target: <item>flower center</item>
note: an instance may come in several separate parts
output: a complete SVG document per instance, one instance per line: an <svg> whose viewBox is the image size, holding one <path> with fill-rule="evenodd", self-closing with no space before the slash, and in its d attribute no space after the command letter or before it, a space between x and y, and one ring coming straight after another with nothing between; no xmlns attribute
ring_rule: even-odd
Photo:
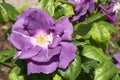
<svg viewBox="0 0 120 80"><path fill-rule="evenodd" d="M39 33L36 37L35 35L36 40L36 44L41 47L43 48L47 48L49 44L53 43L52 42L52 34L49 35L43 32Z"/></svg>
<svg viewBox="0 0 120 80"><path fill-rule="evenodd" d="M75 0L75 2L80 2L80 0Z"/></svg>

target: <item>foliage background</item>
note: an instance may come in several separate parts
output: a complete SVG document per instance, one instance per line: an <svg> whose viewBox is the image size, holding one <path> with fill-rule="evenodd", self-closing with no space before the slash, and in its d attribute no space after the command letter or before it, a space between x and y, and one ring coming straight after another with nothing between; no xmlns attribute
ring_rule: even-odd
<svg viewBox="0 0 120 80"><path fill-rule="evenodd" d="M6 23L1 25L0 23L0 51L7 50L11 50L12 48L12 47L8 41L6 40L5 36L7 36L6 32L9 30L9 27L10 29L12 24L10 23ZM11 4L17 7L18 9L24 2L24 4L28 3L28 6L32 7L30 6L35 6L37 2L37 0L5 0L6 2ZM8 80L8 74L10 70L10 68L8 68L2 65L0 65L0 80ZM120 43L120 34L112 34L111 36L112 40L114 40L116 42ZM112 53L115 49L114 47L110 46L109 47L108 49L110 49L107 51ZM116 26L120 33L120 29L119 25L116 25ZM5 64L10 66L12 65L9 64ZM1 0L0 1L1 3ZM89 70L88 71L89 73Z"/></svg>

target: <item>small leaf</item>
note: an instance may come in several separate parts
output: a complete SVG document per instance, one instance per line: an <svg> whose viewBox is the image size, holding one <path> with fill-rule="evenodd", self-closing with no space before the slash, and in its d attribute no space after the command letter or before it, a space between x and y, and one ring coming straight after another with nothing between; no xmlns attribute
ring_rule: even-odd
<svg viewBox="0 0 120 80"><path fill-rule="evenodd" d="M113 41L114 40L109 40L109 43L112 47L120 49L118 48L120 48L117 42Z"/></svg>
<svg viewBox="0 0 120 80"><path fill-rule="evenodd" d="M115 66L112 62L108 61L105 61L104 63L97 68L95 70L95 79L93 80L109 80L116 74L117 70Z"/></svg>
<svg viewBox="0 0 120 80"><path fill-rule="evenodd" d="M11 61L11 59L12 59L14 54L16 53L16 49L10 49L12 50L8 50L0 51L0 62L2 63Z"/></svg>
<svg viewBox="0 0 120 80"><path fill-rule="evenodd" d="M62 80L62 78L57 74L56 74L53 79L54 80Z"/></svg>
<svg viewBox="0 0 120 80"><path fill-rule="evenodd" d="M13 68L9 74L9 80L24 80L24 76L21 74L20 73L21 69L20 71L20 68L16 66L16 67Z"/></svg>
<svg viewBox="0 0 120 80"><path fill-rule="evenodd" d="M74 61L70 64L66 70L58 70L61 76L66 79L69 80L76 80L76 79L78 76L81 70L81 60L79 56L80 55L76 55L76 57Z"/></svg>
<svg viewBox="0 0 120 80"><path fill-rule="evenodd" d="M0 11L0 24L2 24L4 22L3 19L1 11L1 8Z"/></svg>
<svg viewBox="0 0 120 80"><path fill-rule="evenodd" d="M78 25L78 26L82 24L85 25L91 24L102 20L107 16L106 14L98 13L88 18L84 21L76 25Z"/></svg>
<svg viewBox="0 0 120 80"><path fill-rule="evenodd" d="M54 14L55 7L54 4L54 0L42 0L38 3L37 8L39 8L43 9L47 12L48 12L49 15L53 16Z"/></svg>
<svg viewBox="0 0 120 80"><path fill-rule="evenodd" d="M61 6L63 10L64 16L72 16L74 14L73 7L69 5L65 4L62 4Z"/></svg>
<svg viewBox="0 0 120 80"><path fill-rule="evenodd" d="M95 23L91 26L93 26L91 30L91 35L92 39L96 41L96 42L105 43L110 39L110 35L109 31L101 24Z"/></svg>
<svg viewBox="0 0 120 80"><path fill-rule="evenodd" d="M101 62L101 63L104 62L105 59L106 61L107 57L108 56L104 55L103 51L99 48L97 48L93 46L87 45L89 46L84 46L84 48L82 52L83 56L85 56L91 59Z"/></svg>
<svg viewBox="0 0 120 80"><path fill-rule="evenodd" d="M109 32L118 33L118 31L116 27L112 24L105 21L101 21L96 24L98 24L104 26Z"/></svg>
<svg viewBox="0 0 120 80"><path fill-rule="evenodd" d="M75 30L73 34L73 38L74 37L77 39L78 34L80 38L86 39L90 38L90 32L91 26L90 25L86 25L80 24L82 25L77 26L79 25L74 26L79 28Z"/></svg>
<svg viewBox="0 0 120 80"><path fill-rule="evenodd" d="M15 8L11 5L7 3L2 3L1 2L0 7L4 12L5 13L8 15L11 20L15 21L16 20L16 16L19 14Z"/></svg>
<svg viewBox="0 0 120 80"><path fill-rule="evenodd" d="M16 49L10 49L12 50L8 50L0 51L0 56L7 55L5 56L10 55L14 55L16 53Z"/></svg>

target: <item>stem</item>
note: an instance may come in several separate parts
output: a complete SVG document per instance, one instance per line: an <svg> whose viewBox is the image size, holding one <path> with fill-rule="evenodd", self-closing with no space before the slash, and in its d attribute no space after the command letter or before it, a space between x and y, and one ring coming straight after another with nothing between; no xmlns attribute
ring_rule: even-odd
<svg viewBox="0 0 120 80"><path fill-rule="evenodd" d="M108 48L109 43L107 41L106 48L106 53L108 53L109 55Z"/></svg>
<svg viewBox="0 0 120 80"><path fill-rule="evenodd" d="M12 67L11 66L4 63L0 63L2 65L12 69Z"/></svg>

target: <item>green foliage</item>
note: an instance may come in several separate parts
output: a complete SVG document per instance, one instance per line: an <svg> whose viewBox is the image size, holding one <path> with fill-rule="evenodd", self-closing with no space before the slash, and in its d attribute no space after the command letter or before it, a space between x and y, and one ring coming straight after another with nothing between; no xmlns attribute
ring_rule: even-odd
<svg viewBox="0 0 120 80"><path fill-rule="evenodd" d="M84 36L86 40L88 37L89 39L90 35L89 32L91 28L91 25L96 22L103 20L106 16L106 14L97 13L97 14L92 16L88 18L84 21L80 23L79 22L76 26L75 24L73 37L76 37L76 35L82 36L84 39ZM87 37L87 38L86 38L86 37Z"/></svg>
<svg viewBox="0 0 120 80"><path fill-rule="evenodd" d="M63 16L69 16L70 17L74 14L73 7L68 4L60 4L62 5L58 5L55 9L54 19L55 18L57 19Z"/></svg>
<svg viewBox="0 0 120 80"><path fill-rule="evenodd" d="M24 80L24 76L20 74L21 69L17 66L16 67L15 66L9 74L9 80Z"/></svg>
<svg viewBox="0 0 120 80"><path fill-rule="evenodd" d="M4 11L3 15L5 18L6 21L8 19L5 17L5 13L11 20L15 21L16 20L16 16L19 14L15 8L15 7L7 3L0 3L0 9L2 9L3 13Z"/></svg>
<svg viewBox="0 0 120 80"><path fill-rule="evenodd" d="M47 12L48 12L49 15L53 16L54 14L55 7L54 4L54 0L42 0L38 3L37 8L39 8L43 9Z"/></svg>
<svg viewBox="0 0 120 80"><path fill-rule="evenodd" d="M106 56L100 48L97 48L93 46L87 45L89 46L84 46L83 53L82 51L83 56L85 56L86 57L97 61L101 63L100 64L96 69L95 67L95 70L94 77L95 75L94 80L108 80L112 78L117 72L117 70L115 66L109 58L110 57Z"/></svg>
<svg viewBox="0 0 120 80"><path fill-rule="evenodd" d="M112 40L111 38L111 34L113 33L118 34L119 32L115 26L115 25L112 24L104 20L106 19L107 14L103 14L97 11L99 10L96 8L95 7L95 12L91 13L86 13L86 17L84 21L80 22L79 21L71 22L72 23L74 27L74 31L72 37L72 41L77 47L77 53L75 58L65 70L59 69L58 69L54 72L50 74L45 74L41 73L37 74L32 74L28 75L27 72L27 64L24 60L14 59L13 58L14 54L16 53L16 49L1 51L0 52L0 63L3 64L7 62L11 63L13 68L12 69L9 75L9 80L120 80L120 69L117 69L115 65L115 60L113 59L113 55L119 52L120 52L120 46L117 42ZM75 10L74 12L74 8L76 5L69 2L67 1L69 0L39 0L37 5L37 9L38 8L45 10L50 16L54 17L56 21L58 21L63 17L68 15L70 22L73 15L74 17ZM18 14L23 12L24 9L28 8L28 3L23 3L23 5L18 8L16 8L8 3L2 2L4 3L0 3L0 24L5 23L11 21L15 21ZM108 2L108 0L94 0L96 3L96 7L98 7L99 2L100 3L104 5L105 7ZM110 45L116 49L112 54L105 54L110 52L108 50L109 45ZM6 32L5 37L6 38L7 38L11 32L11 28Z"/></svg>
<svg viewBox="0 0 120 80"><path fill-rule="evenodd" d="M91 36L93 39L94 40L97 42L104 43L106 43L110 38L110 34L108 30L101 24L97 23L95 23L92 25Z"/></svg>
<svg viewBox="0 0 120 80"><path fill-rule="evenodd" d="M9 62L10 62L13 57L13 56L16 52L16 49L10 49L12 50L8 50L0 51L0 63Z"/></svg>
<svg viewBox="0 0 120 80"><path fill-rule="evenodd" d="M66 79L69 80L75 80L78 76L80 72L81 68L81 60L79 56L80 55L76 55L76 58L75 59L69 66L66 70L58 70L61 76Z"/></svg>

